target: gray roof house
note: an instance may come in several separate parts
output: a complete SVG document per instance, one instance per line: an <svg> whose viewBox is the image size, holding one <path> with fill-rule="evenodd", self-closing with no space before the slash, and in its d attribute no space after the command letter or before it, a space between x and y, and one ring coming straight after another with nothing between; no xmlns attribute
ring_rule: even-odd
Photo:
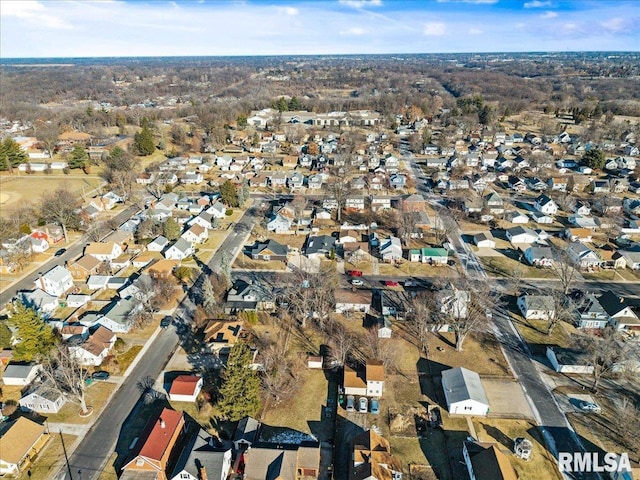
<svg viewBox="0 0 640 480"><path fill-rule="evenodd" d="M133 327L136 314L142 309L142 304L135 298L130 297L125 299L119 299L109 304L97 320L98 323L115 333L127 333ZM80 322L85 324L84 317Z"/></svg>
<svg viewBox="0 0 640 480"><path fill-rule="evenodd" d="M479 375L475 372L462 367L450 369L442 372L442 384L449 413L451 414L474 415L486 415L489 410L489 403L484 389L481 382Z"/></svg>
<svg viewBox="0 0 640 480"><path fill-rule="evenodd" d="M31 291L23 291L18 294L23 304L41 314L44 318L48 318L59 306L58 298L40 289L38 289Z"/></svg>
<svg viewBox="0 0 640 480"><path fill-rule="evenodd" d="M195 435L192 435L179 457L169 480L199 480L204 478L204 471L207 479L216 480L226 480L231 467L232 457L232 448L216 448L215 444L216 440L203 429L199 429Z"/></svg>
<svg viewBox="0 0 640 480"><path fill-rule="evenodd" d="M327 235L322 235L318 236L309 236L306 246L305 253L307 257L319 257L323 258L335 249L335 244L336 240L334 237Z"/></svg>
<svg viewBox="0 0 640 480"><path fill-rule="evenodd" d="M181 237L174 244L167 248L163 255L168 259L178 260L182 260L188 257L193 254L194 250L192 243Z"/></svg>
<svg viewBox="0 0 640 480"><path fill-rule="evenodd" d="M234 437L233 442L236 452L242 449L246 449L252 446L258 439L258 435L261 425L259 421L251 417L244 417L238 424Z"/></svg>
<svg viewBox="0 0 640 480"><path fill-rule="evenodd" d="M18 386L25 386L30 384L38 375L42 368L40 365L30 364L25 365L19 364L8 364L4 371L2 380L5 385Z"/></svg>
<svg viewBox="0 0 640 480"><path fill-rule="evenodd" d="M22 407L34 412L46 414L55 414L61 409L65 402L65 398L46 382L37 386L19 400L19 405Z"/></svg>
<svg viewBox="0 0 640 480"><path fill-rule="evenodd" d="M238 279L234 284L227 294L227 300L224 305L224 310L226 314L234 314L241 311L255 311L259 309L269 310L275 305L273 292L269 291L263 284Z"/></svg>
<svg viewBox="0 0 640 480"><path fill-rule="evenodd" d="M384 262L390 262L402 259L402 247L400 239L397 237L392 236L382 241L379 248L380 256Z"/></svg>
<svg viewBox="0 0 640 480"><path fill-rule="evenodd" d="M266 242L256 244L251 250L251 257L255 260L263 260L268 261L272 260L287 261L288 245L283 245L273 240L269 240Z"/></svg>
<svg viewBox="0 0 640 480"><path fill-rule="evenodd" d="M583 298L576 310L576 317L575 324L577 328L588 328L603 329L608 323L610 317L600 303L598 298L593 294L586 294Z"/></svg>

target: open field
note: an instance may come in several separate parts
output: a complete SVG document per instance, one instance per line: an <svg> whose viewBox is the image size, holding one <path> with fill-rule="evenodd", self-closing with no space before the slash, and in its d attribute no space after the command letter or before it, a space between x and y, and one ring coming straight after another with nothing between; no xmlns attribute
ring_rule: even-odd
<svg viewBox="0 0 640 480"><path fill-rule="evenodd" d="M60 185L67 185L70 191L79 195L85 194L89 199L94 189L99 187L103 182L101 178L95 175L86 175L79 171L75 171L68 175L50 174L52 175L39 174L14 176L0 175L0 190L2 193L0 200L0 211L2 215L8 215L13 207L30 203L36 203L43 193L54 190Z"/></svg>

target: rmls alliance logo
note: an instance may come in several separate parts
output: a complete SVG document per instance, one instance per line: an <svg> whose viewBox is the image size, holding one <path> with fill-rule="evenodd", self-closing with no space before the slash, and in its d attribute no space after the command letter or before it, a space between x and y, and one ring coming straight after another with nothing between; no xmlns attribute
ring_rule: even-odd
<svg viewBox="0 0 640 480"><path fill-rule="evenodd" d="M560 471L564 473L605 472L613 473L614 472L631 472L631 464L627 453L615 454L617 453L606 453L602 456L597 452L559 452L558 462Z"/></svg>

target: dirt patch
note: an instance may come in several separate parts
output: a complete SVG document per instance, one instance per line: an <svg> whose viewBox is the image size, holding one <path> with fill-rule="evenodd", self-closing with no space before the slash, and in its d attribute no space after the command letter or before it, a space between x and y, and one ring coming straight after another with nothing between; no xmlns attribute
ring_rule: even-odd
<svg viewBox="0 0 640 480"><path fill-rule="evenodd" d="M427 420L423 416L425 409L407 405L397 405L389 409L389 422L390 434L397 436L414 437L418 434L417 424L420 425L420 418L424 424Z"/></svg>

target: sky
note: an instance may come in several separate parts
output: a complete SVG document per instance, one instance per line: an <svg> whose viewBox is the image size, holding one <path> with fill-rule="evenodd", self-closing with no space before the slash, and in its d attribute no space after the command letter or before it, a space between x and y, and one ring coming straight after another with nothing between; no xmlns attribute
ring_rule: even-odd
<svg viewBox="0 0 640 480"><path fill-rule="evenodd" d="M551 0L294 0L195 0L191 1L137 0L0 0L0 58L141 56L277 55L493 52L563 51L638 51L640 47L640 0L593 0L573 1Z"/></svg>

